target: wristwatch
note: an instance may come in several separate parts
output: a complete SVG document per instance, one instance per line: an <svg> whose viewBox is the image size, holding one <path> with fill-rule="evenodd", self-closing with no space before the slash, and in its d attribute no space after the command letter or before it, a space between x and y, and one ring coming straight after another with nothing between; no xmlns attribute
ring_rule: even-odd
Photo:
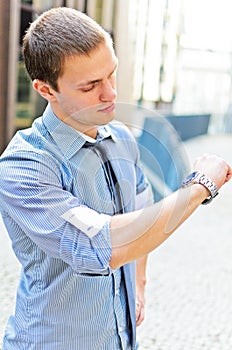
<svg viewBox="0 0 232 350"><path fill-rule="evenodd" d="M217 196L218 194L218 189L215 183L210 179L203 174L198 171L196 171L192 173L183 181L182 186L183 187L187 187L192 184L200 184L207 188L210 193L210 196L205 199L202 203L203 204L207 204L211 202L213 198Z"/></svg>

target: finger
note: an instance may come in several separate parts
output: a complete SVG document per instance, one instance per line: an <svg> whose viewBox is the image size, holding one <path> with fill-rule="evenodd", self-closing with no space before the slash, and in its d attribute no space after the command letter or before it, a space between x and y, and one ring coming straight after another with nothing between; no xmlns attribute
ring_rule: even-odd
<svg viewBox="0 0 232 350"><path fill-rule="evenodd" d="M228 169L225 181L228 182L232 177L232 169L229 165L228 168Z"/></svg>
<svg viewBox="0 0 232 350"><path fill-rule="evenodd" d="M144 309L143 305L136 305L136 326L138 326L143 322L144 318Z"/></svg>

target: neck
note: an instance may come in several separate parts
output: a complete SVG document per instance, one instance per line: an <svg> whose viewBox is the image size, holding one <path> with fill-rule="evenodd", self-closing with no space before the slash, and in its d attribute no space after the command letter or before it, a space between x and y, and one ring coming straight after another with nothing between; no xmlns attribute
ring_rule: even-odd
<svg viewBox="0 0 232 350"><path fill-rule="evenodd" d="M96 126L90 126L92 127L82 124L78 123L75 121L71 120L67 118L62 121L67 125L68 125L78 131L94 139L96 139L97 135L97 131L98 127Z"/></svg>
<svg viewBox="0 0 232 350"><path fill-rule="evenodd" d="M76 119L74 118L70 118L70 117L65 115L61 115L60 111L56 109L54 105L50 107L52 107L53 112L62 122L76 130L96 140L98 127L97 125L88 125L80 122Z"/></svg>

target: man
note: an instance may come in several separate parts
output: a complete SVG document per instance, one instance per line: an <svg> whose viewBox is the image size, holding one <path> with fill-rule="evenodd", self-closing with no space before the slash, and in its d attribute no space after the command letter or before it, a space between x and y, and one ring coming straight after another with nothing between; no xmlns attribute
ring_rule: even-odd
<svg viewBox="0 0 232 350"><path fill-rule="evenodd" d="M3 219L13 244L14 251L22 266L22 272L18 289L15 314L9 318L3 343L3 350L20 349L35 350L92 350L137 349L135 327L142 322L144 315L144 294L146 255L160 244L205 200L216 195L218 190L231 176L231 168L225 161L214 156L205 156L197 160L195 166L196 172L186 181L186 186L157 204L152 204L149 187L140 166L137 145L127 128L119 123L113 122L116 97L116 80L117 61L110 37L100 26L80 12L66 8L57 8L44 13L31 25L24 39L23 51L27 70L32 80L34 89L49 102L42 117L35 120L31 128L17 133L2 156L0 163L0 199ZM137 270L135 279L135 261L137 261Z"/></svg>

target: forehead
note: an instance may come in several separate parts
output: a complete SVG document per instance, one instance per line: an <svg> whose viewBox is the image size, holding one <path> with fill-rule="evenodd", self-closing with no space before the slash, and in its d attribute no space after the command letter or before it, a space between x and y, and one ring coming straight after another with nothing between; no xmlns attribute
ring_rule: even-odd
<svg viewBox="0 0 232 350"><path fill-rule="evenodd" d="M101 79L105 77L105 75L110 74L117 64L117 59L112 45L108 43L105 43L100 45L92 51L87 55L75 55L70 57L66 57L63 64L63 73L60 79L63 80L67 80L71 83L80 83L93 80Z"/></svg>

